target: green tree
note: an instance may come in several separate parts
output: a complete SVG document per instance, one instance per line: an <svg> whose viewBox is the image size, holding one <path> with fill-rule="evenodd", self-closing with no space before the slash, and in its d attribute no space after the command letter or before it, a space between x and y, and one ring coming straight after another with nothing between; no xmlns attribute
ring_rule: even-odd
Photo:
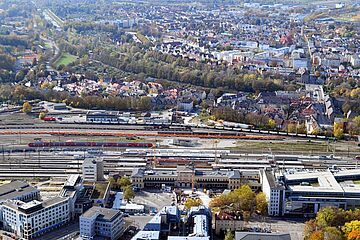
<svg viewBox="0 0 360 240"><path fill-rule="evenodd" d="M201 199L197 199L189 198L185 201L184 205L186 209L191 209L189 208L194 207L199 206L203 204Z"/></svg>
<svg viewBox="0 0 360 240"><path fill-rule="evenodd" d="M25 75L23 70L21 70L17 72L15 78L16 81L22 81L24 79Z"/></svg>
<svg viewBox="0 0 360 240"><path fill-rule="evenodd" d="M233 231L227 230L225 235L224 240L234 240L234 234L231 232Z"/></svg>
<svg viewBox="0 0 360 240"><path fill-rule="evenodd" d="M126 186L128 187L125 187L123 196L126 201L129 202L129 200L133 199L135 196L135 194L131 186Z"/></svg>
<svg viewBox="0 0 360 240"><path fill-rule="evenodd" d="M27 101L23 103L22 111L27 114L31 112L32 111L32 107L29 102L27 102Z"/></svg>
<svg viewBox="0 0 360 240"><path fill-rule="evenodd" d="M128 188L126 187L131 186L131 182L129 178L124 176L122 177L117 180L117 184L123 189Z"/></svg>
<svg viewBox="0 0 360 240"><path fill-rule="evenodd" d="M341 240L343 239L343 235L341 231L338 228L334 227L328 227L324 229L324 239L329 240Z"/></svg>
<svg viewBox="0 0 360 240"><path fill-rule="evenodd" d="M265 216L267 215L268 205L267 198L265 193L261 192L256 195L256 210L260 215Z"/></svg>
<svg viewBox="0 0 360 240"><path fill-rule="evenodd" d="M255 199L256 195L248 185L242 185L241 187L235 190L234 191L238 199L234 204L240 211L246 211L250 213L253 213L255 209L256 205L256 201Z"/></svg>
<svg viewBox="0 0 360 240"><path fill-rule="evenodd" d="M323 207L325 208L321 208L319 212L317 213L316 220L317 225L322 228L331 227L336 227L344 225L344 224L346 220L346 215L345 210L334 207Z"/></svg>

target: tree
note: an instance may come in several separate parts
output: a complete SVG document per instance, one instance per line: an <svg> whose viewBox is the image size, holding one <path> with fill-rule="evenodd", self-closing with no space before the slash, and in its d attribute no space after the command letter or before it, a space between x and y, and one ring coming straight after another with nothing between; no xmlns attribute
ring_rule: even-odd
<svg viewBox="0 0 360 240"><path fill-rule="evenodd" d="M304 232L304 239L309 239L312 234L312 233L316 231L317 227L316 221L313 219L310 220L306 222L305 221Z"/></svg>
<svg viewBox="0 0 360 240"><path fill-rule="evenodd" d="M342 228L342 230L347 238L349 240L356 239L356 240L360 239L360 221L358 220L353 220L353 221L345 223L345 224Z"/></svg>
<svg viewBox="0 0 360 240"><path fill-rule="evenodd" d="M297 125L295 124L288 124L287 127L287 131L290 133L296 133L297 127Z"/></svg>
<svg viewBox="0 0 360 240"><path fill-rule="evenodd" d="M344 210L334 207L323 207L325 208L321 208L319 212L317 213L316 220L317 225L322 228L331 227L336 227L344 225L344 224L346 220L346 215Z"/></svg>
<svg viewBox="0 0 360 240"><path fill-rule="evenodd" d="M348 234L347 239L348 240L360 240L360 230L353 230Z"/></svg>
<svg viewBox="0 0 360 240"><path fill-rule="evenodd" d="M185 201L184 205L186 209L191 209L189 208L194 207L199 206L203 204L201 199L197 199L189 198Z"/></svg>
<svg viewBox="0 0 360 240"><path fill-rule="evenodd" d="M270 129L274 129L276 127L276 123L275 120L271 119L270 118L268 122L268 126Z"/></svg>
<svg viewBox="0 0 360 240"><path fill-rule="evenodd" d="M233 204L238 208L237 210L250 212L248 213L252 214L255 209L256 205L256 201L255 199L256 195L248 185L242 185L241 187L235 190L234 191L234 192L237 196L238 200Z"/></svg>
<svg viewBox="0 0 360 240"><path fill-rule="evenodd" d="M268 206L267 198L265 194L266 193L261 192L256 195L256 210L260 215L265 216L267 214Z"/></svg>
<svg viewBox="0 0 360 240"><path fill-rule="evenodd" d="M123 189L128 188L126 187L131 186L131 182L129 178L124 176L122 177L117 180L117 184Z"/></svg>
<svg viewBox="0 0 360 240"><path fill-rule="evenodd" d="M40 112L39 115L39 119L42 120L45 118L46 114L45 112Z"/></svg>
<svg viewBox="0 0 360 240"><path fill-rule="evenodd" d="M27 102L27 101L23 103L22 111L27 114L31 112L32 111L32 107L29 102Z"/></svg>
<svg viewBox="0 0 360 240"><path fill-rule="evenodd" d="M324 240L324 232L322 230L318 230L314 232L313 232L310 236L308 240Z"/></svg>
<svg viewBox="0 0 360 240"><path fill-rule="evenodd" d="M343 239L343 235L341 231L338 228L334 227L327 227L326 229L325 227L324 234L324 239L329 240L341 240Z"/></svg>
<svg viewBox="0 0 360 240"><path fill-rule="evenodd" d="M18 81L22 81L24 79L25 75L23 70L19 70L21 71L18 71L15 77L15 80Z"/></svg>
<svg viewBox="0 0 360 240"><path fill-rule="evenodd" d="M126 201L129 202L129 200L134 198L135 196L135 194L131 186L127 186L124 190L124 192L123 196Z"/></svg>
<svg viewBox="0 0 360 240"><path fill-rule="evenodd" d="M334 137L336 137L338 139L343 139L344 137L344 132L343 128L342 123L338 122L335 122L334 125L334 129L333 134L334 132Z"/></svg>
<svg viewBox="0 0 360 240"><path fill-rule="evenodd" d="M109 177L108 180L110 184L110 187L114 187L116 184L116 182L114 178L113 177Z"/></svg>
<svg viewBox="0 0 360 240"><path fill-rule="evenodd" d="M227 230L225 235L224 240L234 240L234 234L231 232L233 231Z"/></svg>
<svg viewBox="0 0 360 240"><path fill-rule="evenodd" d="M358 117L353 118L349 127L349 133L353 135L360 134L360 116L356 116Z"/></svg>

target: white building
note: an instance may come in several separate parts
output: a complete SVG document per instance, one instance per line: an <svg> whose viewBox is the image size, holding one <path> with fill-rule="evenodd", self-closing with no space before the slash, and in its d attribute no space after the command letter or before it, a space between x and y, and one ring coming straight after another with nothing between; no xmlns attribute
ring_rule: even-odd
<svg viewBox="0 0 360 240"><path fill-rule="evenodd" d="M82 166L82 170L83 178L85 182L95 182L104 180L104 168L103 161L99 159L95 160L96 159L85 159Z"/></svg>
<svg viewBox="0 0 360 240"><path fill-rule="evenodd" d="M263 170L261 170L262 180L262 191L266 194L268 202L268 214L271 216L282 216L284 213L285 191L285 187L277 183L274 176L271 171Z"/></svg>
<svg viewBox="0 0 360 240"><path fill-rule="evenodd" d="M57 228L69 221L70 217L69 199L67 198L56 197L43 202L35 200L27 203L17 200L10 200L3 205L3 226L4 230L15 233L19 237L23 239L31 239L39 236L47 232Z"/></svg>
<svg viewBox="0 0 360 240"><path fill-rule="evenodd" d="M108 209L95 206L91 208L83 214L80 218L80 235L82 239L91 239L95 236L104 237L104 238L113 240L120 239L125 229L125 223L123 218L123 214L120 211L112 209Z"/></svg>

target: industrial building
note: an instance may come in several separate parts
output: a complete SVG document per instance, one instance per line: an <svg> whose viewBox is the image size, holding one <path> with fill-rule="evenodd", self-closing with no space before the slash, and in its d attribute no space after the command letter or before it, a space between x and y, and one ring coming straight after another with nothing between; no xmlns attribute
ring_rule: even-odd
<svg viewBox="0 0 360 240"><path fill-rule="evenodd" d="M123 233L125 229L125 223L123 218L123 214L118 210L110 209L94 206L88 210L82 215L80 217L80 235L82 239L93 239L95 236L113 240L118 240Z"/></svg>

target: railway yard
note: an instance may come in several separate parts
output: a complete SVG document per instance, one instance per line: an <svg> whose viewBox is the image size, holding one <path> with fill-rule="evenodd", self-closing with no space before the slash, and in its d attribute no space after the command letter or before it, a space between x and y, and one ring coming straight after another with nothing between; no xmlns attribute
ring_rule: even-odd
<svg viewBox="0 0 360 240"><path fill-rule="evenodd" d="M309 138L257 133L247 133L222 129L193 128L178 126L170 127L135 125L117 125L89 124L79 125L42 122L38 119L20 118L17 115L18 121L10 123L3 117L0 127L0 175L2 179L17 178L38 178L45 179L53 177L65 177L70 174L80 173L82 163L85 158L103 158L105 165L105 174L120 172L130 174L133 169L142 167L163 168L174 168L178 165L193 164L200 168L211 169L261 169L265 167L301 170L303 169L356 168L358 163L357 157L359 148L355 142L333 142L333 140L313 139ZM174 144L175 139L191 145Z"/></svg>

